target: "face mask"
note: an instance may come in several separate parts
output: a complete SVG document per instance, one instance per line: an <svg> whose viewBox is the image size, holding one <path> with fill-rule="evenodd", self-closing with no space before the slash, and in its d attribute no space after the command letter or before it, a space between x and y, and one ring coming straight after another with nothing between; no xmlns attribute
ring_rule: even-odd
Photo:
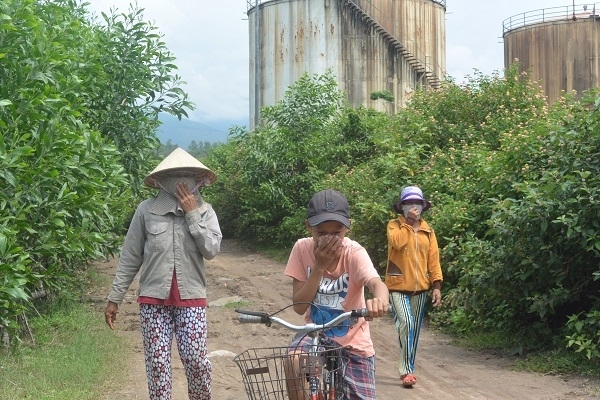
<svg viewBox="0 0 600 400"><path fill-rule="evenodd" d="M420 214L421 214L423 209L423 205L415 204L405 204L407 205L402 205L402 210L405 217L406 218L408 218L408 212L413 208L417 208L419 211L419 218L417 219L420 219Z"/></svg>
<svg viewBox="0 0 600 400"><path fill-rule="evenodd" d="M168 177L163 177L157 182L159 187L174 197L177 192L177 183L181 182L185 183L190 191L195 194L197 188L196 183L193 178L187 177L176 177L166 176Z"/></svg>

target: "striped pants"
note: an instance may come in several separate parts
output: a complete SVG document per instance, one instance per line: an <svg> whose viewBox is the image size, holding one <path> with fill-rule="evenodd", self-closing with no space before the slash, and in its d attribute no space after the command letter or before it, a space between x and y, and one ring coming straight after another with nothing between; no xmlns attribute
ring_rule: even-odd
<svg viewBox="0 0 600 400"><path fill-rule="evenodd" d="M427 292L414 295L409 295L396 292L390 292L390 305L392 309L397 332L400 351L399 370L400 375L404 375L410 373L414 373L415 367L415 362L419 336L420 331L425 313Z"/></svg>

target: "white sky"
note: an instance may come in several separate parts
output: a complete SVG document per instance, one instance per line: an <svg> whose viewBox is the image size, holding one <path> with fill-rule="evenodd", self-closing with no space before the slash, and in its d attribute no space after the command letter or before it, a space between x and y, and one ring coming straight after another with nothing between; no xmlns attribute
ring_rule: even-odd
<svg viewBox="0 0 600 400"><path fill-rule="evenodd" d="M218 120L247 120L249 112L249 56L248 22L246 18L247 0L138 0L138 5L144 9L145 19L154 22L163 35L167 46L176 57L179 73L187 83L184 88L198 108L190 115L191 119L206 122ZM517 14L545 8L573 6L573 0L447 0L446 18L447 54L446 63L449 75L460 83L476 69L487 75L504 68L502 36L502 21ZM89 9L95 12L108 11L110 7L117 7L119 11L127 12L130 0L87 0L90 4ZM575 1L576 5L586 4L585 1ZM600 9L600 2L595 6Z"/></svg>

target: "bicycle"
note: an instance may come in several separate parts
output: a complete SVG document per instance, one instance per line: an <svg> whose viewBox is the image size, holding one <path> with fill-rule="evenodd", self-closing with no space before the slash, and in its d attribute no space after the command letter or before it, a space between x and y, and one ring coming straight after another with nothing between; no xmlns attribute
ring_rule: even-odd
<svg viewBox="0 0 600 400"><path fill-rule="evenodd" d="M343 355L344 347L323 345L320 333L349 319L354 320L368 315L368 310L364 308L345 312L325 324L308 323L304 325L295 325L271 313L234 309L239 314L238 319L241 323L259 323L269 326L275 323L297 333L304 333L312 339L308 352L296 352L292 347L272 347L247 349L233 359L240 369L247 395L250 400L282 400L289 399L288 394L292 381L296 382L300 379L306 379L307 385L302 385L298 390L303 393L295 393L298 398L314 400L343 400L342 388L344 376L344 369L349 359Z"/></svg>

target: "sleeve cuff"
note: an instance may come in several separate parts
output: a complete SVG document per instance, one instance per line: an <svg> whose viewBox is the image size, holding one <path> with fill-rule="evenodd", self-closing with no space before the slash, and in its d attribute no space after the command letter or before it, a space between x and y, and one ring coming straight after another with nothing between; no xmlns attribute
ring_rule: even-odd
<svg viewBox="0 0 600 400"><path fill-rule="evenodd" d="M124 296L113 290L112 290L107 299L109 301L115 303L120 306L123 301Z"/></svg>
<svg viewBox="0 0 600 400"><path fill-rule="evenodd" d="M185 218L188 223L189 224L193 224L203 219L204 214L208 211L208 207L205 202L201 206L185 214Z"/></svg>

